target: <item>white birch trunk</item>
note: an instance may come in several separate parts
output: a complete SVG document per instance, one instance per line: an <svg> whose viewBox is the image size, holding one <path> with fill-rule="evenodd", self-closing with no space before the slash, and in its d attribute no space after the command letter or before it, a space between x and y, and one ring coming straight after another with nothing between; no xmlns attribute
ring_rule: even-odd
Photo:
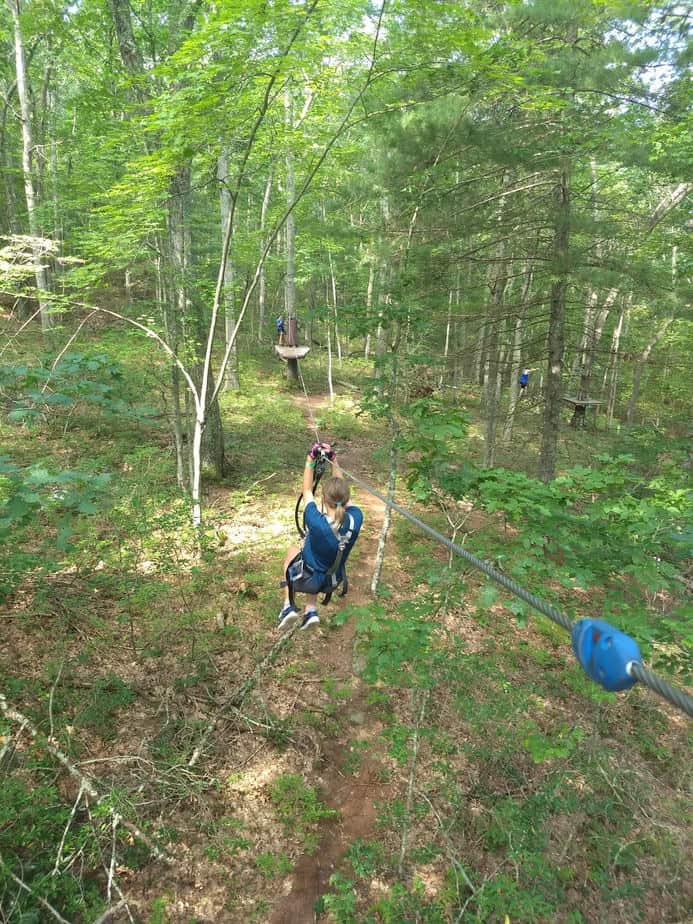
<svg viewBox="0 0 693 924"><path fill-rule="evenodd" d="M626 308L622 308L613 336L612 343L612 356L611 377L608 400L607 413L607 428L611 428L613 424L619 369L619 355L620 341L626 313Z"/></svg>
<svg viewBox="0 0 693 924"><path fill-rule="evenodd" d="M596 312L596 292L595 295L594 310L591 315L591 328L586 327L584 334L585 349L583 353L578 397L589 398L594 362L595 352L599 344L605 324L611 309L618 295L619 289L614 287L607 293L599 313Z"/></svg>
<svg viewBox="0 0 693 924"><path fill-rule="evenodd" d="M387 538L391 522L392 508L387 505L385 511L375 559L373 576L371 583L371 591L373 595L377 595L379 585L384 561ZM390 469L388 485L388 500L393 502L396 483L397 467L397 451L393 440L390 452Z"/></svg>
<svg viewBox="0 0 693 924"><path fill-rule="evenodd" d="M229 247L223 275L223 292L225 343L227 347L232 339L236 323L236 316L234 300L234 270L233 233L230 234ZM228 150L224 148L218 158L217 171L220 188L221 233L223 239L231 219L232 205L232 197L227 183L229 171L228 167L229 161ZM231 349L225 372L225 390L235 390L239 389L238 370L238 359L237 346L234 340Z"/></svg>
<svg viewBox="0 0 693 924"><path fill-rule="evenodd" d="M264 333L266 309L266 281L265 262L262 258L265 246L265 239L264 239L266 220L269 204L273 179L272 170L270 170L265 187L261 208L260 221L260 249L261 261L260 274L258 282L258 342L262 344Z"/></svg>
<svg viewBox="0 0 693 924"><path fill-rule="evenodd" d="M332 373L332 352L331 337L330 322L328 317L326 324L327 332L327 350L328 356L327 371L328 385L330 400L330 405L334 405L334 393Z"/></svg>
<svg viewBox="0 0 693 924"><path fill-rule="evenodd" d="M655 335L642 352L637 360L634 372L632 391L627 411L627 421L628 427L632 425L639 395L642 373L652 351L664 336L669 327L675 318L671 316L664 319L661 323Z"/></svg>
<svg viewBox="0 0 693 924"><path fill-rule="evenodd" d="M287 323L296 318L295 273L295 222L293 209L286 219L285 232L286 249L285 260L285 310ZM295 177L293 153L289 143L285 158L286 180L285 185L286 203L289 208L293 205L295 197ZM288 90L285 95L285 112L286 124L290 129L293 125L291 94ZM289 331L289 341L292 339Z"/></svg>
<svg viewBox="0 0 693 924"><path fill-rule="evenodd" d="M673 314L662 320L657 331L652 339L641 353L636 363L634 371L632 391L627 411L627 422L628 426L632 425L639 395L642 373L652 351L665 335L674 318ZM677 250L675 246L672 250L672 290L675 291L677 278Z"/></svg>
<svg viewBox="0 0 693 924"><path fill-rule="evenodd" d="M446 323L443 359L443 365L440 374L438 384L441 389L443 387L445 372L447 367L449 354L451 329L452 325L452 310L454 294L453 289L450 289L448 296L448 307Z"/></svg>
<svg viewBox="0 0 693 924"><path fill-rule="evenodd" d="M49 279L47 267L43 259L49 245L43 240L39 225L37 212L38 196L33 171L33 156L34 148L32 132L29 93L24 46L20 17L20 0L7 0L13 23L17 93L20 105L20 115L22 138L22 169L33 264L42 329L44 334L49 332L54 324L49 311L51 302L44 297L49 290Z"/></svg>
<svg viewBox="0 0 693 924"><path fill-rule="evenodd" d="M370 321L373 304L373 297L375 274L375 261L369 263L369 274L366 297L366 316L368 321ZM371 336L370 332L366 335L364 350L364 359L368 360L370 350Z"/></svg>

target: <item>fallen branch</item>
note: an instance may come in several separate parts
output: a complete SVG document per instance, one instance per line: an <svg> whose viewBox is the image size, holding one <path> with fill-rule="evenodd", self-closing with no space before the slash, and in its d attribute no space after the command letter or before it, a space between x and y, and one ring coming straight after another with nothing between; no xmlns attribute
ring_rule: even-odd
<svg viewBox="0 0 693 924"><path fill-rule="evenodd" d="M278 474L274 472L269 475L255 482L244 492L246 497L251 493L252 489L256 487L256 486L273 478Z"/></svg>
<svg viewBox="0 0 693 924"><path fill-rule="evenodd" d="M90 823L92 827L98 849L101 862L104 870L109 876L109 884L107 896L109 906L96 921L91 924L97 924L106 920L117 911L124 907L131 924L135 924L129 905L122 891L115 880L115 864L114 860L115 852L115 844L113 844L111 862L109 866L106 865L98 834L97 826L93 817L87 800L85 800L86 808ZM120 900L116 905L110 905L112 889L116 892ZM116 824L113 824L113 834L115 835Z"/></svg>
<svg viewBox="0 0 693 924"><path fill-rule="evenodd" d="M398 877L402 879L406 855L409 826L412 810L414 785L420 741L420 729L423 723L430 693L430 690L424 690L421 695L421 701L420 710L413 736L411 766L407 794L405 820L402 832L400 852L398 864Z"/></svg>
<svg viewBox="0 0 693 924"><path fill-rule="evenodd" d="M105 924L105 922L121 909L127 905L125 899L121 899L117 904L110 907L94 921L91 924Z"/></svg>
<svg viewBox="0 0 693 924"><path fill-rule="evenodd" d="M84 785L81 783L71 812L64 829L59 846L53 870L51 875L54 876L58 875L63 850L69 829L74 819L84 791Z"/></svg>
<svg viewBox="0 0 693 924"><path fill-rule="evenodd" d="M197 762L208 739L220 723L226 710L237 710L242 704L246 696L257 684L268 666L274 663L279 654L287 644L298 627L297 622L289 631L283 634L257 666L249 678L233 693L222 703L216 716L206 727L198 744L195 748L188 764L189 768L194 767Z"/></svg>
<svg viewBox="0 0 693 924"><path fill-rule="evenodd" d="M20 888L28 893L58 921L62 924L70 924L48 901L36 893L7 866L1 854L0 855L0 866L2 866L10 877Z"/></svg>
<svg viewBox="0 0 693 924"><path fill-rule="evenodd" d="M135 837L143 843L157 859L170 863L174 862L167 854L133 823L121 818L118 812L106 803L106 796L99 793L93 780L88 776L81 772L63 751L49 739L44 736L24 715L9 705L4 694L0 694L0 709L7 719L19 723L59 762L80 785L81 789L95 802L106 807L112 820L115 819Z"/></svg>

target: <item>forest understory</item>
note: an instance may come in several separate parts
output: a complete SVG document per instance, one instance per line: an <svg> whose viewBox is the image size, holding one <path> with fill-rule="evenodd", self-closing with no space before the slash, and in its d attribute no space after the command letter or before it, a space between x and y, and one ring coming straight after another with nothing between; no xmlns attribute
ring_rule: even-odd
<svg viewBox="0 0 693 924"><path fill-rule="evenodd" d="M691 249L693 13L685 4L633 0L101 0L6 0L0 4L0 924L689 924L693 919L690 718L693 638L693 253ZM321 607L318 625L278 632L284 552L297 543L296 502L314 441L333 445L366 520L348 563L350 592Z"/></svg>
<svg viewBox="0 0 693 924"><path fill-rule="evenodd" d="M320 625L278 641L279 579L285 547L295 541L293 507L314 419L348 468L368 483L386 491L390 443L384 422L358 410L361 369L346 359L339 373L346 383L331 405L318 363L303 363L311 404L266 351L241 366L242 389L222 396L229 471L223 483L206 480L202 545L175 481L169 438L157 417L110 417L87 406L48 410L30 424L2 422L2 442L14 462L29 462L46 472L80 467L112 475L109 503L67 521L44 512L45 528L63 551L36 566L46 536L34 524L16 530L12 548L6 550L0 664L4 701L27 720L0 718L0 837L2 865L26 885L5 876L0 904L4 921L98 921L188 924L507 921L516 922L684 922L691 908L688 725L685 717L640 687L617 696L588 681L571 654L568 635L540 616L532 616L405 521L393 521L377 597L369 591L385 507L359 489L354 498L365 511L365 528L350 562L350 594L322 609ZM433 491L424 503L402 473L396 498L446 534L526 580L530 588L576 616L602 615L605 589L566 579L561 532L517 568L518 549L538 543L532 508L504 485L504 507ZM617 454L644 437L600 430L572 431L565 417L559 469L569 471L599 451ZM672 616L682 600L617 578L619 593L658 620ZM469 419L469 435L453 440L457 468L483 452L473 391L453 397ZM657 640L646 652L675 679L686 677L681 642ZM529 400L514 438L528 460L536 450L539 424ZM81 346L84 355L106 355L117 345L117 332L104 330ZM154 394L160 363L139 371L138 393ZM91 779L103 800L97 803L78 774ZM78 773L71 775L49 746L55 745Z"/></svg>

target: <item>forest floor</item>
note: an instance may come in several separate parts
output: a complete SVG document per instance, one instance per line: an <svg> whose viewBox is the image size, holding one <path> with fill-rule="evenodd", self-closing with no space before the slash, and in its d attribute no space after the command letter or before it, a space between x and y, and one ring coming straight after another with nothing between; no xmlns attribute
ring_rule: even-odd
<svg viewBox="0 0 693 924"><path fill-rule="evenodd" d="M225 400L232 477L207 489L208 542L201 563L193 552L186 507L175 500L167 436L132 425L103 425L78 414L43 429L16 451L41 462L74 466L85 456L84 433L91 432L100 453L94 466L120 472L121 500L77 535L70 565L28 578L10 595L3 617L0 664L6 695L67 752L81 772L93 775L121 816L143 824L172 857L170 865L156 860L131 834L119 837L107 818L79 799L79 786L18 732L14 808L25 784L41 806L45 773L58 789L46 791L46 806L65 805L48 835L47 870L61 863L59 843L71 806L77 805L62 853L72 875L82 863L81 893L52 899L72 922L94 921L107 886L126 901L109 920L154 924L392 924L464 921L675 924L686 919L693 897L685 871L691 844L686 808L690 784L686 719L639 689L618 697L593 687L574 663L565 634L543 619L520 621L480 580L401 519L392 523L380 595L374 600L369 590L384 505L359 490L353 499L365 512L365 526L350 561L350 596L323 609L319 627L293 633L271 664L257 670L278 642L279 578L285 547L294 542L293 509L312 420L304 399L278 382L278 367L246 371L247 392ZM352 391L330 404L311 382L322 437L338 444L346 467L381 491L386 480L387 446L381 426L356 413ZM506 527L495 517L458 502L459 540L476 549L501 549ZM31 822L30 806L16 823L0 798L0 837L5 857L15 850L10 834ZM438 528L448 529L440 510L422 510L402 487L397 495ZM573 588L586 611L599 607L598 592ZM242 700L229 703L250 678ZM71 911L80 900L94 912Z"/></svg>

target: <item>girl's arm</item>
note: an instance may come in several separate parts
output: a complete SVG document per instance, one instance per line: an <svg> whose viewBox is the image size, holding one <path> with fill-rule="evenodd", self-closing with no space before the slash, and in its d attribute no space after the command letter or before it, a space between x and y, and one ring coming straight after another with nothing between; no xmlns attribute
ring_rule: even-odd
<svg viewBox="0 0 693 924"><path fill-rule="evenodd" d="M313 500L313 496L312 492L313 488L314 473L316 462L311 458L310 454L308 454L305 461L303 477L303 494L304 504L306 504Z"/></svg>

